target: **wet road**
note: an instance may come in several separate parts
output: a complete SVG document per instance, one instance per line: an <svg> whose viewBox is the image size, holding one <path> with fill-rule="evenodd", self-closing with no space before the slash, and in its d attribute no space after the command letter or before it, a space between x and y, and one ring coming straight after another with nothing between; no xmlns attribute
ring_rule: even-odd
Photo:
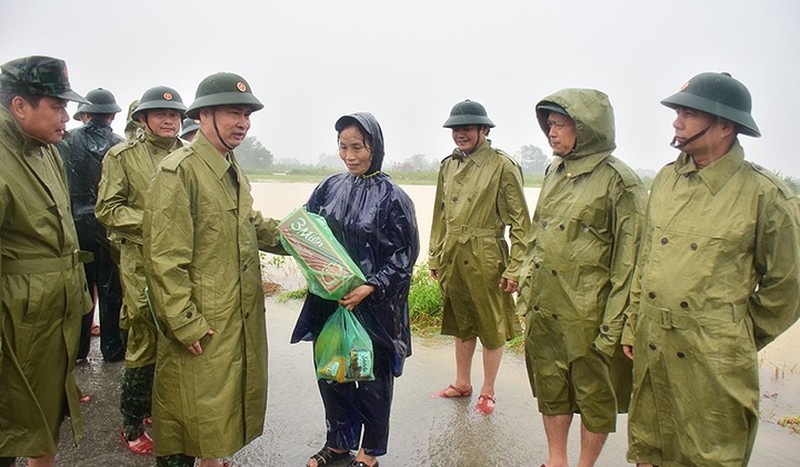
<svg viewBox="0 0 800 467"><path fill-rule="evenodd" d="M414 355L407 362L405 374L397 380L388 455L380 458L381 466L494 466L505 465L538 466L546 460L545 438L536 406L528 385L523 359L519 356L507 354L498 377L497 408L492 416L481 416L472 411L477 398L455 400L433 399L430 394L452 382L454 371L452 342L446 338L427 338L414 340ZM324 422L311 362L311 347L310 343L288 344L289 336L301 302L278 304L268 299L269 365L269 399L264 434L233 457L233 466L303 466L307 460L324 442ZM118 412L119 384L122 368L121 363L103 364L97 348L97 339L93 339L92 359L78 368L78 380L83 390L92 395L92 401L84 406L85 438L79 447L74 447L64 424L57 462L61 466L153 466L155 460L129 454L118 439L120 417ZM796 466L800 455L800 436L769 422L761 422L751 466ZM610 436L598 466L625 466L625 416L618 421L620 431ZM576 419L570 436L571 442L570 460L577 461L578 433ZM478 350L473 371L473 384L479 387L481 380L480 354Z"/></svg>

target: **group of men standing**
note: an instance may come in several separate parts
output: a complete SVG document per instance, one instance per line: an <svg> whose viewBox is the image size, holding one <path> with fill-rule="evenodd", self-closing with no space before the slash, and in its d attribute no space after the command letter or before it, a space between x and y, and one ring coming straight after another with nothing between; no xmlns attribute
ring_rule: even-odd
<svg viewBox="0 0 800 467"><path fill-rule="evenodd" d="M573 416L580 413L580 466L594 466L609 433L616 430L617 413L629 412L627 460L641 466L747 465L757 429L759 393L757 352L794 323L800 315L800 199L777 176L746 160L737 135L761 136L751 114L751 95L745 86L726 73L700 73L661 103L675 110L673 147L681 151L676 161L660 170L649 194L635 173L612 153L616 147L613 109L607 95L594 89L564 89L542 99L535 107L535 115L553 150L554 159L548 167L530 226L526 222L519 167L485 138L494 125L481 104L467 100L456 105L444 126L452 129L456 150L441 163L429 254L430 276L440 281L444 299L442 332L456 337L456 382L435 394L443 398L471 397L470 363L477 338L483 345L484 381L475 411L486 414L495 410L494 381L505 341L521 334L510 318L514 309L526 319L525 353L530 384L541 412L548 445L547 467L567 467L567 439ZM520 288L516 305L501 297ZM510 248L502 234L508 228Z"/></svg>
<svg viewBox="0 0 800 467"><path fill-rule="evenodd" d="M84 98L71 90L65 62L51 57L30 56L0 65L0 302L0 466L13 465L16 457L27 456L29 466L54 465L61 420L70 418L76 443L81 437L80 395L72 369L86 349L79 350L82 322L90 326L93 304L86 277L94 278L100 303L102 357L107 361L126 360L121 390L122 440L134 454L157 454L157 465L174 466L202 465L216 466L262 432L266 405L266 333L258 249L280 252L277 221L264 219L253 209L249 185L232 152L248 134L250 113L263 108L242 76L220 72L201 81L194 103L187 109L176 90L161 85L150 89L132 106L129 141L113 134L109 124L120 109L109 91L97 88ZM80 102L84 125L66 137L67 101ZM183 116L199 121L199 131L190 146L178 137ZM152 418L153 440L143 428Z"/></svg>
<svg viewBox="0 0 800 467"><path fill-rule="evenodd" d="M633 171L615 156L614 116L608 95L593 89L565 89L544 98L535 107L536 119L554 151L532 220L527 215L520 168L486 138L493 124L482 105L468 100L455 105L445 126L452 130L457 149L441 164L429 258L431 276L440 281L445 301L442 332L456 337L457 381L437 394L442 398L471 396L471 362L477 339L484 345L484 380L476 410L489 415L496 405L494 385L504 342L522 332L513 309L526 318L526 358L531 386L543 418L551 467L567 465L567 434L575 412L581 416L581 466L594 465L619 412L629 411L629 461L642 465L744 465L749 460L758 421L757 352L796 321L800 312L800 200L777 177L746 160L737 135L761 136L751 116L751 97L744 85L726 73L701 73L661 103L676 110L674 146L681 155L658 173L649 194ZM80 396L73 374L84 316L93 308L86 278L97 284L102 320L114 320L114 282L83 267L88 263L118 265L122 295L121 336L104 336L101 348L105 360L126 359L122 386L123 440L134 453L156 452L158 465L217 465L262 432L266 404L267 348L258 249L281 252L275 221L253 210L249 184L232 153L248 133L250 113L264 108L242 76L220 72L201 81L194 101L187 109L176 90L161 85L147 90L131 110L140 130L124 142L108 126L119 108L102 88L89 93L91 103L71 90L64 61L35 55L0 65L0 239L0 466L12 465L16 456L29 456L29 466L54 465L60 422L69 415L76 443L81 437ZM83 102L89 121L64 142L67 101ZM178 137L183 117L199 122L199 131L189 146ZM143 429L152 412L155 443ZM88 188L70 199L69 186ZM510 225L510 250L503 235ZM88 162L91 170L71 166ZM516 306L510 294L520 291Z"/></svg>

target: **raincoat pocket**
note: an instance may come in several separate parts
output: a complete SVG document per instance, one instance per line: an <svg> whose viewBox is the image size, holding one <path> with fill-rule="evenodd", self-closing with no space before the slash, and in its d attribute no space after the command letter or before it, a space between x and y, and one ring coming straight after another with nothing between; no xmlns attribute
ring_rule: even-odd
<svg viewBox="0 0 800 467"><path fill-rule="evenodd" d="M368 381L374 380L373 365L373 347L371 339L363 326L352 312L340 305L335 312L328 318L315 344L315 359L318 379L327 379L339 382Z"/></svg>

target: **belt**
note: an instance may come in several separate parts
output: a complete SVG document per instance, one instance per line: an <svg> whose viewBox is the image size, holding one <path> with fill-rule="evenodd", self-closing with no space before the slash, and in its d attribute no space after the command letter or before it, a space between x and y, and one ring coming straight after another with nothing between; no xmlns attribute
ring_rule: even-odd
<svg viewBox="0 0 800 467"><path fill-rule="evenodd" d="M87 251L77 250L71 254L64 257L28 259L2 259L2 274L31 274L55 272L71 269L82 263L88 263L93 261L93 254Z"/></svg>
<svg viewBox="0 0 800 467"><path fill-rule="evenodd" d="M640 306L640 312L642 315L659 322L662 328L667 329L677 328L682 329L687 329L720 324L725 323L737 322L746 316L748 307L746 303L740 303L732 304L722 309L706 309L695 311L680 311L656 307L643 301Z"/></svg>

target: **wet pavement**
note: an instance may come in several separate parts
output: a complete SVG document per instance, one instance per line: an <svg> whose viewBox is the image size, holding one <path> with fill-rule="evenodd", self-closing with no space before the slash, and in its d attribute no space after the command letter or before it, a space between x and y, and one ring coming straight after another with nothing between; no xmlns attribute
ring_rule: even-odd
<svg viewBox="0 0 800 467"><path fill-rule="evenodd" d="M507 353L500 370L497 385L497 406L493 415L483 416L473 412L478 396L454 400L431 398L431 394L451 383L454 373L453 347L450 338L435 337L414 339L414 355L407 361L405 374L396 381L389 448L388 454L380 459L381 466L494 466L505 465L538 466L547 458L545 437L536 405L529 388L523 357ZM235 466L304 466L310 455L324 444L325 434L322 405L315 385L310 343L289 345L289 336L300 306L297 300L281 305L268 298L269 370L269 397L264 434L231 458ZM128 454L119 439L120 418L118 408L122 363L103 363L97 348L98 340L94 338L90 361L79 366L77 376L80 387L93 397L83 408L86 438L75 448L64 423L57 461L59 466L153 466L155 459ZM800 457L800 436L775 424L773 415L765 413L760 425L751 466L796 466ZM761 392L774 395L773 400L762 398L762 404L775 411L792 410L791 415L799 415L796 392L786 405L777 406L773 403L797 386L797 370L783 366L790 375L768 381L774 371L770 365L762 373L762 382L769 388ZM625 466L626 416L621 416L618 422L619 432L611 435L598 462L599 466ZM576 417L571 434L570 460L577 461L578 434ZM473 385L480 386L482 373L479 348L473 369Z"/></svg>

